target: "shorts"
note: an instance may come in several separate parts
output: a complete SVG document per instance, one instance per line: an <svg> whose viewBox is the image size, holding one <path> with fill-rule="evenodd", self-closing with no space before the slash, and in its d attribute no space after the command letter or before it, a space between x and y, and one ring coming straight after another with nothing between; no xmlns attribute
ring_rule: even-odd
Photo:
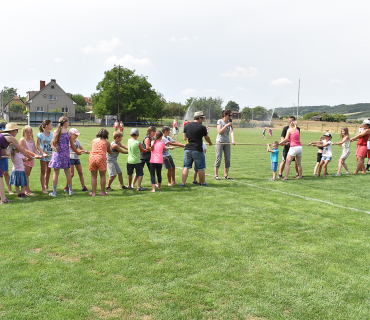
<svg viewBox="0 0 370 320"><path fill-rule="evenodd" d="M197 166L195 162L194 164L194 171L197 172L199 171ZM205 165L205 167L204 170L206 167Z"/></svg>
<svg viewBox="0 0 370 320"><path fill-rule="evenodd" d="M169 156L164 156L163 159L163 168L166 170L176 167L175 166L172 156L171 155Z"/></svg>
<svg viewBox="0 0 370 320"><path fill-rule="evenodd" d="M286 162L287 156L290 148L286 146L285 145L283 149L282 162ZM295 161L295 158L293 158L292 161Z"/></svg>
<svg viewBox="0 0 370 320"><path fill-rule="evenodd" d="M317 153L317 162L321 162L322 157L322 153Z"/></svg>
<svg viewBox="0 0 370 320"><path fill-rule="evenodd" d="M367 152L367 156L365 157L370 158L370 149L368 149Z"/></svg>
<svg viewBox="0 0 370 320"><path fill-rule="evenodd" d="M173 129L173 135L177 135L178 133L178 129L174 128Z"/></svg>
<svg viewBox="0 0 370 320"><path fill-rule="evenodd" d="M192 168L192 167L193 161L197 167L197 170L204 170L206 166L204 152L202 152L194 150L185 150L184 159L184 168L188 168L188 169Z"/></svg>
<svg viewBox="0 0 370 320"><path fill-rule="evenodd" d="M131 164L127 163L127 175L131 177L135 169L136 176L139 177L144 175L143 172L143 167L141 163Z"/></svg>
<svg viewBox="0 0 370 320"><path fill-rule="evenodd" d="M80 159L70 159L71 166L74 165L81 165Z"/></svg>
<svg viewBox="0 0 370 320"><path fill-rule="evenodd" d="M289 155L293 157L298 156L302 156L303 151L302 146L296 146L294 147L290 147L288 154Z"/></svg>
<svg viewBox="0 0 370 320"><path fill-rule="evenodd" d="M357 146L356 156L360 156L365 158L367 154L367 146Z"/></svg>
<svg viewBox="0 0 370 320"><path fill-rule="evenodd" d="M1 169L4 173L4 171L9 171L9 162L8 160L10 159L6 158L2 158L0 164L1 162Z"/></svg>
<svg viewBox="0 0 370 320"><path fill-rule="evenodd" d="M277 171L278 162L271 162L271 170L275 172L276 171Z"/></svg>
<svg viewBox="0 0 370 320"><path fill-rule="evenodd" d="M97 170L102 171L106 171L107 169L107 160L106 156L98 155L90 155L89 162L89 171L93 171Z"/></svg>
<svg viewBox="0 0 370 320"><path fill-rule="evenodd" d="M107 164L107 168L109 175L109 177L113 177L117 175L118 174L122 173L122 171L118 163L116 162L108 162Z"/></svg>
<svg viewBox="0 0 370 320"><path fill-rule="evenodd" d="M327 157L323 156L322 159L322 161L325 161L323 162L327 161L331 162L332 158L333 157Z"/></svg>

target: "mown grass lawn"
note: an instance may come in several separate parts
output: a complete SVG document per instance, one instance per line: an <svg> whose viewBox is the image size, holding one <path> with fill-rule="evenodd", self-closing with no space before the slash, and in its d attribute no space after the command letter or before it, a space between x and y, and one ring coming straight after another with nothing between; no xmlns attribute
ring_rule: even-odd
<svg viewBox="0 0 370 320"><path fill-rule="evenodd" d="M77 175L74 179L75 195L70 197L63 192L66 177L61 173L57 199L40 193L38 162L31 176L31 187L38 195L24 199L8 196L16 203L1 206L0 223L0 318L7 319L284 319L367 319L370 313L369 226L368 175L316 178L312 175L316 160L316 148L304 146L303 163L304 180L295 180L270 182L271 173L269 155L264 146L233 146L230 175L234 180L215 181L212 176L207 176L208 187L192 186L190 173L186 188L164 186L156 193L118 190L118 179L112 186L115 190L105 197L92 197L81 191ZM236 129L236 141L242 143L268 143L269 139L262 139L260 130ZM81 128L81 143L88 150L97 129ZM215 156L214 147L209 147L206 154L207 174L212 175ZM333 145L334 157L329 166L329 173L335 173L341 148ZM301 137L305 144L319 138L321 133L303 131ZM81 155L87 187L91 187L87 156ZM178 167L182 167L183 149L174 149L172 154ZM355 168L355 145L347 165L352 172ZM149 172L145 169L143 186L150 187ZM127 156L122 155L118 158L124 173ZM210 137L215 141L215 129L211 128ZM128 138L129 128L125 128L124 142ZM180 182L181 169L177 169L177 181ZM280 140L280 132L274 132L275 139ZM146 129L140 129L142 139ZM336 135L332 141L340 141Z"/></svg>

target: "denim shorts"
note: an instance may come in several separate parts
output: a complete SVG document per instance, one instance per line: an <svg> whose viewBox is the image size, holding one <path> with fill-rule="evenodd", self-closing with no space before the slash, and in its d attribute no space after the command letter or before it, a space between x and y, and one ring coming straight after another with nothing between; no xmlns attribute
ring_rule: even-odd
<svg viewBox="0 0 370 320"><path fill-rule="evenodd" d="M197 168L197 170L204 170L206 166L204 152L201 152L193 150L185 150L184 159L184 168L188 168L188 169L192 168L192 163L194 162Z"/></svg>
<svg viewBox="0 0 370 320"><path fill-rule="evenodd" d="M333 157L327 157L323 156L321 160L325 162L326 161L327 161L331 162L332 158Z"/></svg>
<svg viewBox="0 0 370 320"><path fill-rule="evenodd" d="M4 171L9 171L8 158L2 158L0 164L1 162L1 169L4 173Z"/></svg>
<svg viewBox="0 0 370 320"><path fill-rule="evenodd" d="M271 162L271 170L273 171L277 171L278 162Z"/></svg>
<svg viewBox="0 0 370 320"><path fill-rule="evenodd" d="M80 159L70 159L70 162L71 166L74 165L80 165L81 164Z"/></svg>

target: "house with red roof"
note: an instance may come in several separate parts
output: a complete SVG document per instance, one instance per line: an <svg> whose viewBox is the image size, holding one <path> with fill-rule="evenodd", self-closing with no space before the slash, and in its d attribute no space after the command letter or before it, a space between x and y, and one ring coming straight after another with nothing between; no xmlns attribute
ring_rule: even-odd
<svg viewBox="0 0 370 320"><path fill-rule="evenodd" d="M14 97L10 100L10 101L5 104L4 109L6 110L10 110L9 108L13 105L21 105L25 107L26 107L26 104L20 97L16 96Z"/></svg>
<svg viewBox="0 0 370 320"><path fill-rule="evenodd" d="M27 98L26 107L29 112L52 112L56 109L60 110L60 112L65 113L68 118L72 121L74 121L75 117L76 102L72 98L72 94L66 92L57 84L55 79L51 79L51 81L47 84L45 84L45 81L40 81L40 91L27 91Z"/></svg>

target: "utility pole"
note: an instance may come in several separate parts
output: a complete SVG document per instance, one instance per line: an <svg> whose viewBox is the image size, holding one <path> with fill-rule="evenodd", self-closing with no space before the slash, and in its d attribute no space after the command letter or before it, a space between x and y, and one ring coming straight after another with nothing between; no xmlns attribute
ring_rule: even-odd
<svg viewBox="0 0 370 320"><path fill-rule="evenodd" d="M117 121L119 121L119 114L120 98L120 66L119 64L118 77L118 102Z"/></svg>
<svg viewBox="0 0 370 320"><path fill-rule="evenodd" d="M298 122L298 118L299 110L298 112L299 108L299 104L300 92L300 79L299 79L298 94L298 98L297 113L297 124Z"/></svg>

